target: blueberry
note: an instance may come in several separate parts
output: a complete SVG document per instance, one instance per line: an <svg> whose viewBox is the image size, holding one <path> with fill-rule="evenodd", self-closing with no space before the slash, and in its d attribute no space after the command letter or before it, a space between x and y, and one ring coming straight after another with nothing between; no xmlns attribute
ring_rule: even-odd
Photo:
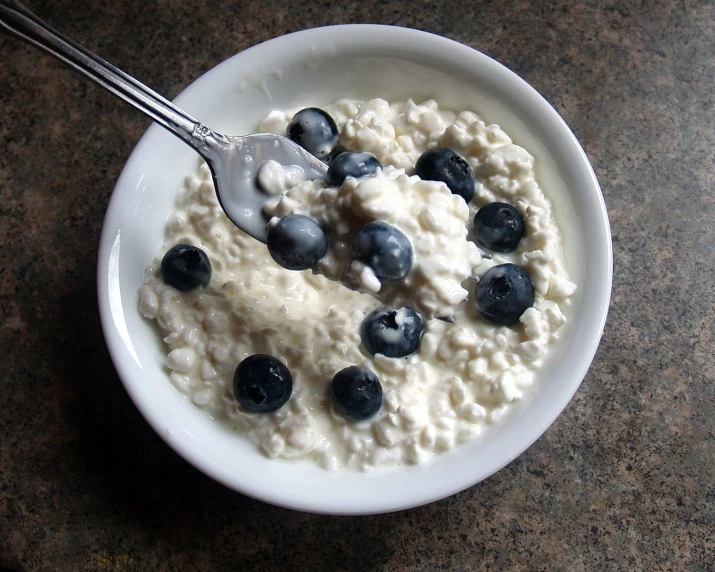
<svg viewBox="0 0 715 572"><path fill-rule="evenodd" d="M500 325L511 325L517 323L523 312L534 304L534 285L528 273L520 266L508 263L492 267L481 278L477 285L475 293L475 303L478 311L485 319Z"/></svg>
<svg viewBox="0 0 715 572"><path fill-rule="evenodd" d="M503 253L512 252L517 248L519 241L523 238L525 230L524 219L518 210L512 205L501 202L493 202L479 209L474 220L474 235L476 243L491 251Z"/></svg>
<svg viewBox="0 0 715 572"><path fill-rule="evenodd" d="M344 415L359 421L368 419L376 414L382 406L383 392L379 379L374 372L367 368L359 366L351 366L338 372L332 379L332 395L335 408Z"/></svg>
<svg viewBox="0 0 715 572"><path fill-rule="evenodd" d="M308 216L292 214L283 218L273 227L269 229L266 242L269 252L274 260L283 267L290 270L303 270L311 268L326 254L328 246L328 240L325 232L318 222Z"/></svg>
<svg viewBox="0 0 715 572"><path fill-rule="evenodd" d="M328 183L333 186L340 186L347 177L359 178L374 175L377 169L383 167L373 153L363 152L343 152L333 159L330 165L327 173L328 179Z"/></svg>
<svg viewBox="0 0 715 572"><path fill-rule="evenodd" d="M233 387L235 397L246 410L256 413L269 413L277 410L285 404L291 396L293 385L291 373L285 365L277 359L269 355L257 354L248 357L239 364L234 374Z"/></svg>
<svg viewBox="0 0 715 572"><path fill-rule="evenodd" d="M366 224L358 230L353 241L353 254L356 259L371 267L378 279L383 280L395 280L406 276L410 270L412 263L412 246L408 238L398 228L383 222L377 221Z"/></svg>
<svg viewBox="0 0 715 572"><path fill-rule="evenodd" d="M397 309L386 306L381 306L374 310L364 318L360 330L361 339L366 349L373 355L379 353L392 358L405 357L415 352L419 346L423 330L423 320L415 311L408 307Z"/></svg>
<svg viewBox="0 0 715 572"><path fill-rule="evenodd" d="M212 273L211 264L205 252L199 248L186 244L177 244L166 252L159 267L165 283L181 291L186 291L199 286L208 286Z"/></svg>
<svg viewBox="0 0 715 572"><path fill-rule="evenodd" d="M331 116L323 110L318 108L307 108L298 112L292 119L287 128L287 137L320 159L326 158L336 145L338 138L338 130L335 122Z"/></svg>
<svg viewBox="0 0 715 572"><path fill-rule="evenodd" d="M449 149L443 148L438 148L427 151L421 155L415 166L415 173L423 180L444 182L453 194L459 195L468 203L472 198L475 192L475 177L471 168L463 158Z"/></svg>

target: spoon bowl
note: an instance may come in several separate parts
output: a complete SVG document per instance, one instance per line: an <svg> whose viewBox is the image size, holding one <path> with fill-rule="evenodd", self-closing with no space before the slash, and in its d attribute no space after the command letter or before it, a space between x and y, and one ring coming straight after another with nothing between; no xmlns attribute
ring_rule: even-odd
<svg viewBox="0 0 715 572"><path fill-rule="evenodd" d="M202 155L206 158L211 170L219 202L230 220L245 232L262 242L266 243L267 221L263 207L270 195L260 190L256 183L258 170L266 161L273 160L284 166L298 167L303 172L304 178L325 180L327 173L327 165L287 138L268 133L260 133L246 136L234 136L218 139L215 134L208 148L203 150Z"/></svg>

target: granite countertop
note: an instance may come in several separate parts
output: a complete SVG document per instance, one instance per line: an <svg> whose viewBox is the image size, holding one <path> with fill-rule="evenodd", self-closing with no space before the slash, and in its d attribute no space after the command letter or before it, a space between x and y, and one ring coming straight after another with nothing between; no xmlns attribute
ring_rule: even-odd
<svg viewBox="0 0 715 572"><path fill-rule="evenodd" d="M714 354L715 204L715 3L699 0L637 2L618 0L528 2L406 2L352 1L244 2L27 0L38 14L73 38L171 97L203 72L234 53L272 37L308 27L353 22L396 24L435 32L477 48L513 69L539 90L563 116L581 142L601 183L612 225L615 265L612 305L601 345L586 379L567 409L536 444L504 469L482 483L441 502L394 514L352 518L309 515L270 506L225 489L183 461L152 431L129 400L110 361L99 324L95 286L96 251L106 205L123 164L149 122L142 115L40 51L0 33L0 433L0 570L259 570L277 567L301 570L712 570L715 562Z"/></svg>

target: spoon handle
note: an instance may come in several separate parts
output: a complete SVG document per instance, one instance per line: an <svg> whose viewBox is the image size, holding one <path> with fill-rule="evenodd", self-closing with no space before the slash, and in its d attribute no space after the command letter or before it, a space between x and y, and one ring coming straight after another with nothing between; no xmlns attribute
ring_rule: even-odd
<svg viewBox="0 0 715 572"><path fill-rule="evenodd" d="M214 132L147 86L53 29L37 17L25 6L17 0L0 0L0 24L11 32L48 52L76 69L148 115L161 125L190 145L208 160L213 156L212 148L219 147L227 139L222 135Z"/></svg>

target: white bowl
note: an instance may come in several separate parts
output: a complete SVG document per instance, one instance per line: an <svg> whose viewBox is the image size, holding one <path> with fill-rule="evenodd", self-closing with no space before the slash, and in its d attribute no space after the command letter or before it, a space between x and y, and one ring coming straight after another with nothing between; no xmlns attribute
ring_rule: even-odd
<svg viewBox="0 0 715 572"><path fill-rule="evenodd" d="M132 400L157 433L176 451L201 471L236 491L276 505L318 513L361 514L395 511L432 502L472 486L506 465L526 449L549 427L571 398L587 372L601 336L610 297L612 266L610 231L604 202L594 173L580 145L559 115L533 88L499 63L464 45L420 31L385 26L351 25L308 30L277 38L237 54L200 77L175 99L178 105L213 128L228 135L251 133L268 110L325 105L343 97L365 99L379 96L391 101L436 99L444 108L477 110L487 122L496 123L536 157L538 175L550 181L545 193L554 201L556 216L563 232L567 266L579 289L568 329L553 352L553 358L539 371L534 393L514 406L505 418L483 432L482 436L422 465L364 473L344 471L330 472L308 464L268 459L252 443L226 429L195 408L169 383L164 351L154 328L138 311L138 292L145 268L162 244L164 225L184 176L196 170L197 154L156 124L151 126L135 148L118 181L106 215L100 245L98 268L99 305L104 332L114 364Z"/></svg>

